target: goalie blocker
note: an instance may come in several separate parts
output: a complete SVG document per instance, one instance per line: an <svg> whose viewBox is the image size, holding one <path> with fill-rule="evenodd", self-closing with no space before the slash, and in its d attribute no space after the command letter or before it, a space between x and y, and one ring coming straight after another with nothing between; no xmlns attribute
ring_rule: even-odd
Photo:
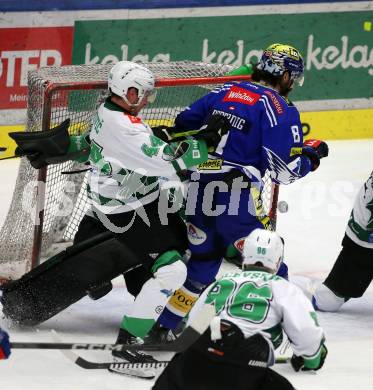
<svg viewBox="0 0 373 390"><path fill-rule="evenodd" d="M108 285L111 280L117 276L140 264L139 258L126 245L115 238L111 232L105 232L70 247L45 262L18 280L7 283L2 286L2 298L3 312L6 317L23 325L35 325L48 319L82 298L91 290L101 285Z"/></svg>

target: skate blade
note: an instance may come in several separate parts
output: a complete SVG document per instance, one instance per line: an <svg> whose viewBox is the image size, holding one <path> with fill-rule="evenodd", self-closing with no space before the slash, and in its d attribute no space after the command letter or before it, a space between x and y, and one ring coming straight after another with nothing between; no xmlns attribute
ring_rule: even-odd
<svg viewBox="0 0 373 390"><path fill-rule="evenodd" d="M121 375L129 376L130 377L148 380L150 380L154 379L156 375L153 371L135 369L115 368L109 368L108 370L109 372Z"/></svg>

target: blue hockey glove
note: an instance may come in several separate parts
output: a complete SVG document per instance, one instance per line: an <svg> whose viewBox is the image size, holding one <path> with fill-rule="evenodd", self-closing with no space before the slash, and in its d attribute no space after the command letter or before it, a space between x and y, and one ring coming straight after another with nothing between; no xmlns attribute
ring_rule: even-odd
<svg viewBox="0 0 373 390"><path fill-rule="evenodd" d="M304 142L302 152L302 154L306 156L310 159L311 165L312 166L311 170L314 171L319 167L320 163L320 159L328 156L329 152L329 150L328 145L324 141L312 139L313 140L308 140Z"/></svg>
<svg viewBox="0 0 373 390"><path fill-rule="evenodd" d="M10 349L9 337L8 334L4 331L0 329L0 360L8 358L11 352Z"/></svg>

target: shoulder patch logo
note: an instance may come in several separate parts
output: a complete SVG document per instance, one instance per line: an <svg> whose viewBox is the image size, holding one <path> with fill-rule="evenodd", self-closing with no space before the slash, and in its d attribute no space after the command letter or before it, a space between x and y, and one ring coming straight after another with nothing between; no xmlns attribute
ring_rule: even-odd
<svg viewBox="0 0 373 390"><path fill-rule="evenodd" d="M253 105L259 100L260 96L260 95L252 92L243 88L238 87L236 86L232 86L228 91L224 97L223 100L225 102L235 102L248 105Z"/></svg>
<svg viewBox="0 0 373 390"><path fill-rule="evenodd" d="M207 237L205 232L198 228L194 225L190 223L187 223L187 227L188 239L191 244L195 245L199 245L206 241L206 239Z"/></svg>
<svg viewBox="0 0 373 390"><path fill-rule="evenodd" d="M136 124L141 124L142 122L143 121L139 118L131 115L125 114L127 116L131 123Z"/></svg>
<svg viewBox="0 0 373 390"><path fill-rule="evenodd" d="M274 94L270 91L267 90L263 92L267 95L268 95L274 106L278 114L283 114L284 110L282 105Z"/></svg>
<svg viewBox="0 0 373 390"><path fill-rule="evenodd" d="M241 238L235 241L234 244L235 248L241 253L243 253L244 244L245 240L246 237L242 237L244 238Z"/></svg>

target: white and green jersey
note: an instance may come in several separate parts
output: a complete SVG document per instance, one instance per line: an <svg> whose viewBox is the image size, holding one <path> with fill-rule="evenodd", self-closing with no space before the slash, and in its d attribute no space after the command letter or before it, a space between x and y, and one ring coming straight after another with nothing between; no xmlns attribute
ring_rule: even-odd
<svg viewBox="0 0 373 390"><path fill-rule="evenodd" d="M253 270L226 274L204 291L190 313L191 320L203 303L214 303L219 317L232 322L240 328L246 338L258 333L264 336L272 347L277 347L279 341L282 337L282 330L285 332L292 344L293 350L296 355L312 359L318 355L324 339L323 329L318 325L316 314L310 302L299 288L281 277L265 272Z"/></svg>
<svg viewBox="0 0 373 390"><path fill-rule="evenodd" d="M373 248L373 171L360 190L355 200L354 206L346 229L346 235L357 244L366 248Z"/></svg>
<svg viewBox="0 0 373 390"><path fill-rule="evenodd" d="M94 117L90 135L90 151L89 160L92 168L88 180L88 196L91 200L93 208L105 214L114 214L121 213L136 209L157 199L159 195L159 177L178 180L176 172L206 160L208 155L206 144L202 141L188 140L178 143L168 144L153 135L151 128L139 118L128 114L108 99L99 108ZM183 147L179 147L181 143Z"/></svg>

